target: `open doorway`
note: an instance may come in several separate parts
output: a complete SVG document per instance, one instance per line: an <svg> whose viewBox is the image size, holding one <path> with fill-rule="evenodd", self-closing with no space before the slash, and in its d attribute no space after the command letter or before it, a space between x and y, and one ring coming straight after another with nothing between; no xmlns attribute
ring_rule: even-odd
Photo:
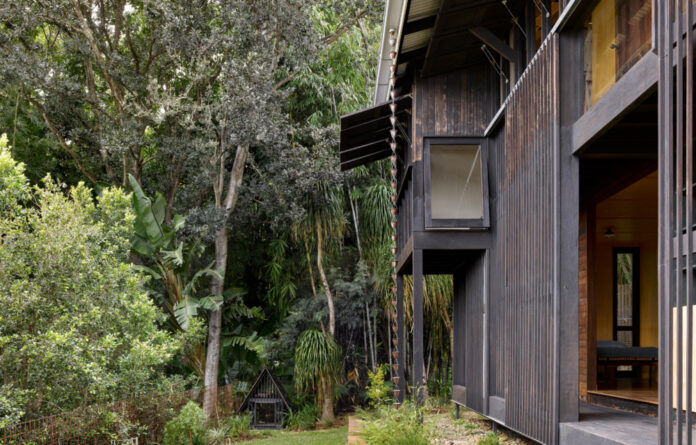
<svg viewBox="0 0 696 445"><path fill-rule="evenodd" d="M658 173L637 170L621 178L616 178L612 186L602 189L607 184L596 184L595 192L585 200L585 237L581 244L581 258L586 268L585 290L580 294L585 303L585 341L581 343L581 356L585 356L585 401L648 414L655 414L658 400L657 380L658 354L658 287L657 283L658 233Z"/></svg>

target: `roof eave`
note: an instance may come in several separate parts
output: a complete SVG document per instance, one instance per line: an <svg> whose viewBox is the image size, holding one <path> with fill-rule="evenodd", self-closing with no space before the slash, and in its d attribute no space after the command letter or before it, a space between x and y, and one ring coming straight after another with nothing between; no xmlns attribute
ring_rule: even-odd
<svg viewBox="0 0 696 445"><path fill-rule="evenodd" d="M401 40L401 36L405 20L408 0L387 0L385 10L379 56L373 104L377 105L387 100L389 92L389 84L390 72L389 68L391 64L389 37L389 29L396 29L397 52Z"/></svg>

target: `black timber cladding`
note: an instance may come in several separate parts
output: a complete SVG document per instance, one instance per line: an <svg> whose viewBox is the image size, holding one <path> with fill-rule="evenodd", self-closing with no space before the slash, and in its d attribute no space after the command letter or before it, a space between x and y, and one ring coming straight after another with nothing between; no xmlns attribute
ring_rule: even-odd
<svg viewBox="0 0 696 445"><path fill-rule="evenodd" d="M491 363L505 368L505 422L509 427L544 443L553 443L555 433L554 356L555 319L556 271L554 262L556 258L556 186L554 174L558 148L556 119L558 111L556 96L555 74L558 68L558 39L553 35L540 50L523 78L519 81L508 100L505 124L504 162L495 164L503 170L496 173L499 180L496 208L499 226L496 240L498 256L491 270L491 276L504 283L503 295L492 295L491 299L503 299L505 310L505 326L508 331L505 353L506 365Z"/></svg>
<svg viewBox="0 0 696 445"><path fill-rule="evenodd" d="M491 275L490 288L491 297L488 310L489 328L489 395L505 399L505 370L506 362L505 347L508 336L512 335L507 326L505 301L503 297L505 290L505 279L498 279L499 275ZM493 241L504 235L501 229L505 215L499 214L500 208L498 197L498 186L504 178L505 168L505 131L498 131L489 138L489 168L491 219L490 235ZM503 261L506 246L504 242L494 241L489 251L491 269L498 274L503 273L500 265Z"/></svg>
<svg viewBox="0 0 696 445"><path fill-rule="evenodd" d="M414 161L422 160L424 137L472 137L483 136L485 129L498 108L499 102L499 80L496 73L489 64L480 64L475 67L417 80L414 87L413 128L413 141Z"/></svg>
<svg viewBox="0 0 696 445"><path fill-rule="evenodd" d="M659 198L658 290L659 352L659 444L693 444L694 378L694 275L694 197L694 44L692 36L694 8L690 0L665 0L656 2L654 33L659 62L658 99L659 141L658 156Z"/></svg>
<svg viewBox="0 0 696 445"><path fill-rule="evenodd" d="M481 252L469 260L467 266L454 274L454 318L453 399L479 412L490 415L490 403L494 398L498 418L511 428L543 443L555 443L558 396L554 389L554 377L557 355L553 340L557 337L556 288L558 281L557 227L559 208L555 200L558 194L558 92L555 78L558 72L558 36L548 39L508 99L504 125L489 137L489 194L491 210L490 247L487 254ZM465 136L482 132L494 113L497 83L490 81L488 67L483 66L420 80L415 84L414 109L414 149L416 159L423 155L423 138L435 135ZM486 273L490 278L490 294L486 308ZM424 267L429 270L431 264L426 255ZM473 233L458 235L468 239ZM460 251L462 261L466 255Z"/></svg>
<svg viewBox="0 0 696 445"><path fill-rule="evenodd" d="M464 284L464 314L463 321L465 328L465 335L464 342L466 354L464 361L465 385L467 389L466 394L466 405L478 412L484 412L485 400L484 377L482 337L484 332L483 318L484 308L484 294L485 290L484 281L485 268L484 263L484 254L482 253L466 270Z"/></svg>

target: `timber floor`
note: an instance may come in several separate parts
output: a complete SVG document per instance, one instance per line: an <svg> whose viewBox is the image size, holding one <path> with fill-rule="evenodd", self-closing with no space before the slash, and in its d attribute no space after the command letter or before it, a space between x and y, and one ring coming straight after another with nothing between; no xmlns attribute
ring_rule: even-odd
<svg viewBox="0 0 696 445"><path fill-rule="evenodd" d="M589 394L593 394L601 396L610 397L655 405L658 405L658 393L657 389L645 388L631 388L627 389L608 389L588 391Z"/></svg>
<svg viewBox="0 0 696 445"><path fill-rule="evenodd" d="M604 381L598 381L598 389L590 391L587 393L608 397L613 397L621 399L657 405L658 401L658 393L657 378L655 375L651 382L648 378L634 377L617 377Z"/></svg>

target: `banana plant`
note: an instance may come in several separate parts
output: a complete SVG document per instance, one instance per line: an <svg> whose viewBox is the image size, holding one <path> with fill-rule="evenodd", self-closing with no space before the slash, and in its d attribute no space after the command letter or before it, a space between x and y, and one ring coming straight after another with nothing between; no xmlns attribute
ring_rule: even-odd
<svg viewBox="0 0 696 445"><path fill-rule="evenodd" d="M205 278L221 278L221 273L213 268L214 261L207 266L194 272L193 268L197 261L204 253L204 247L197 239L186 243L177 239L177 233L184 227L185 219L180 215L173 216L171 226L164 223L165 203L164 197L158 192L153 200L145 194L135 178L129 174L129 180L133 193L133 206L136 217L134 225L135 233L131 241L131 250L145 259L150 266L136 266L161 283L164 291L161 295L161 302L168 315L169 323L175 331L187 331L193 318L201 315L206 311L218 310L228 301L226 309L235 319L262 317L260 308L250 308L245 305L241 297L246 293L245 289L236 287L225 290L222 295L208 295L200 296L200 291L209 288L200 282ZM205 366L205 345L201 343L194 346L187 355L187 360L199 376L203 378Z"/></svg>

